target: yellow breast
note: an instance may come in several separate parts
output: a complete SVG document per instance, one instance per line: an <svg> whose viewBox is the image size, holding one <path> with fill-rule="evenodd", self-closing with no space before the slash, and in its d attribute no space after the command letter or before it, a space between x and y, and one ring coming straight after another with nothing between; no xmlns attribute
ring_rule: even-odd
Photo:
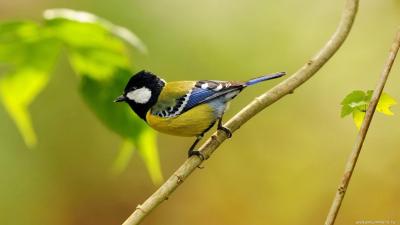
<svg viewBox="0 0 400 225"><path fill-rule="evenodd" d="M212 108L207 104L203 104L198 106L197 106L182 114L175 117L168 118L164 118L153 115L149 112L147 113L146 118L148 124L153 128L158 131L169 134L179 136L196 136L200 134L206 130L212 124L216 121L216 118Z"/></svg>

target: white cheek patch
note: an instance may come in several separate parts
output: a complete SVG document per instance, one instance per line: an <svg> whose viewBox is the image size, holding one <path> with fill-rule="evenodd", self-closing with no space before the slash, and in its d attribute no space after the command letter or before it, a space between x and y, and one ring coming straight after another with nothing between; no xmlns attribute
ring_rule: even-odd
<svg viewBox="0 0 400 225"><path fill-rule="evenodd" d="M151 90L145 87L144 87L128 92L126 95L126 96L128 99L140 104L146 104L150 99L152 95L152 94Z"/></svg>

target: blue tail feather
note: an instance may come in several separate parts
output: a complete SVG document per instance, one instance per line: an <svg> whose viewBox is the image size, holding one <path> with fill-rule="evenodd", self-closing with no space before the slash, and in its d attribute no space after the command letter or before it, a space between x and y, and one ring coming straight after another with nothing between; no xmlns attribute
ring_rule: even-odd
<svg viewBox="0 0 400 225"><path fill-rule="evenodd" d="M246 82L246 86L248 86L256 84L260 82L273 79L278 78L285 75L287 73L283 72L277 72L279 73L265 75L263 76L252 79Z"/></svg>

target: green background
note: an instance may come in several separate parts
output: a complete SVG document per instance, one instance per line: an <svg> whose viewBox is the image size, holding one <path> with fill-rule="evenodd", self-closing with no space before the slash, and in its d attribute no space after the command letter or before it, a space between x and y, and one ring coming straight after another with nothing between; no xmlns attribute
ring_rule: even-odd
<svg viewBox="0 0 400 225"><path fill-rule="evenodd" d="M290 95L259 114L234 134L233 138L222 145L205 165L205 169L196 171L172 196L146 219L143 224L206 225L234 224L242 225L275 224L322 224L343 171L346 159L352 147L357 131L351 118L340 119L340 102L345 95L356 89L373 89L400 20L400 2L396 0L379 1L361 0L358 16L348 40L334 57L314 78ZM150 70L167 80L215 79L242 80L270 72L285 71L291 74L304 63L323 45L333 32L339 20L344 1L328 1L306 0L302 1L220 0L187 1L181 0L159 1L80 1L76 0L54 1L0 0L0 20L31 19L41 21L44 9L62 7L88 11L132 30L144 41L149 50L148 56L133 51L134 66ZM28 149L6 111L0 106L0 223L5 225L36 224L41 225L120 224L134 208L157 188L151 181L142 160L136 154L126 170L119 176L111 175L110 170L121 141L119 137L104 127L83 102L78 92L78 78L70 68L64 55L53 72L49 85L30 107L39 142L35 150ZM395 105L393 117L376 114L336 224L353 224L361 220L393 220L400 224L400 182L399 175L400 123L399 108ZM193 140L159 134L158 143L164 176L168 177L185 160L187 148ZM227 114L227 119L253 98L280 81L276 80L247 89L235 100ZM398 61L394 66L385 91L400 100L400 71Z"/></svg>

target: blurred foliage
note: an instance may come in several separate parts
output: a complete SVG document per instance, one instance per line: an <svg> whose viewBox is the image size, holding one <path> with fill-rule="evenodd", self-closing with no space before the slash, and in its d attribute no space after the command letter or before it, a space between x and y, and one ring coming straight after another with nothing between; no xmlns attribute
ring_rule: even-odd
<svg viewBox="0 0 400 225"><path fill-rule="evenodd" d="M354 122L358 129L360 129L362 123L368 106L371 100L373 92L371 89L365 92L360 90L355 90L346 96L341 103L342 107L341 112L341 117L344 117L350 114L352 114ZM390 116L394 114L393 113L390 108L397 103L391 96L386 93L382 93L377 105L376 111Z"/></svg>
<svg viewBox="0 0 400 225"><path fill-rule="evenodd" d="M18 127L27 145L33 147L36 143L36 137L27 108L29 105L48 83L50 70L54 63L59 51L59 41L37 24L30 22L12 22L8 23L4 23L0 25L0 65L5 67L0 72L6 74L0 81L0 92L1 100Z"/></svg>
<svg viewBox="0 0 400 225"><path fill-rule="evenodd" d="M132 68L127 48L123 40L134 47L145 52L146 48L136 36L125 28L117 26L92 14L65 9L45 10L45 23L41 25L29 21L11 22L0 24L0 65L4 67L0 72L6 74L0 81L0 91L1 101L15 122L27 145L32 148L37 141L28 110L29 105L48 83L52 68L62 47L65 47L71 66L80 78L80 90L82 97L95 114L107 127L121 136L124 140L115 166L120 173L126 166L128 162L134 147L138 148L153 181L157 183L162 180L161 172L156 144L156 137L143 121L133 114L128 107L118 106L113 105L113 101L121 92L132 73Z"/></svg>

